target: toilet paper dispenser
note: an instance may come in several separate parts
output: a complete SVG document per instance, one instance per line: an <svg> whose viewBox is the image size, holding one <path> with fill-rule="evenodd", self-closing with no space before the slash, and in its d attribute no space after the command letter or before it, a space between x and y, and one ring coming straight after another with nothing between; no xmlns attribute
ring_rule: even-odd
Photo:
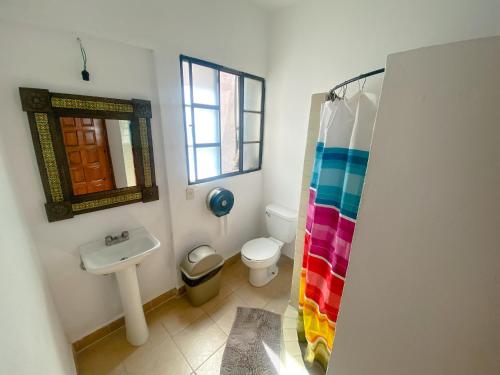
<svg viewBox="0 0 500 375"><path fill-rule="evenodd" d="M229 214L234 204L234 196L232 192L223 188L219 187L214 189L208 194L207 199L207 207L215 216L220 217L224 216Z"/></svg>

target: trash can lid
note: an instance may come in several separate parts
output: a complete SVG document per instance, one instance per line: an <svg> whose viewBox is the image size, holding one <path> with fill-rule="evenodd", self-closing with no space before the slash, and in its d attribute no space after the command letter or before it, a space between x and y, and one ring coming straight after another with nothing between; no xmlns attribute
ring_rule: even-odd
<svg viewBox="0 0 500 375"><path fill-rule="evenodd" d="M203 245L195 248L188 252L180 266L182 272L189 278L198 277L203 275L224 264L224 258L219 254L215 253L214 249L207 245Z"/></svg>

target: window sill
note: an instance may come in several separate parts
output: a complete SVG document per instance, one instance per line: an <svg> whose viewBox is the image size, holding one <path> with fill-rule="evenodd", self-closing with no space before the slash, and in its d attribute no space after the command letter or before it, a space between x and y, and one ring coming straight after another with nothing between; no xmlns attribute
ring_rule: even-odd
<svg viewBox="0 0 500 375"><path fill-rule="evenodd" d="M211 182L213 181L225 179L230 177L234 177L260 171L263 168L258 168L254 169L240 172L236 172L217 176L212 177L198 180L193 182L189 181L188 180L188 185L190 186L195 185L199 185L205 183Z"/></svg>

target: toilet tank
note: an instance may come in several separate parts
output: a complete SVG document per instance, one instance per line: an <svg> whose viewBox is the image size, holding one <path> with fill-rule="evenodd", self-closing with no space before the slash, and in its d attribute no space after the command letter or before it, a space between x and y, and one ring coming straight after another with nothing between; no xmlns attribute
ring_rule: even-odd
<svg viewBox="0 0 500 375"><path fill-rule="evenodd" d="M268 233L272 237L289 244L295 237L297 220L297 213L294 211L278 205L276 204L270 204L266 206L266 225Z"/></svg>

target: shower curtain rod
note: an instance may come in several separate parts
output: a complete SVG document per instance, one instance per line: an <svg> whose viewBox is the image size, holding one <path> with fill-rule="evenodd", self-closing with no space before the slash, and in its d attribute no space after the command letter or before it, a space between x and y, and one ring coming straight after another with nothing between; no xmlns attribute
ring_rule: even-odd
<svg viewBox="0 0 500 375"><path fill-rule="evenodd" d="M332 89L329 92L329 93L328 97L331 98L336 96L335 91L336 90L345 86L349 84L365 78L385 72L385 68L381 68L376 70L375 70L362 74L358 76L345 81L337 85Z"/></svg>

